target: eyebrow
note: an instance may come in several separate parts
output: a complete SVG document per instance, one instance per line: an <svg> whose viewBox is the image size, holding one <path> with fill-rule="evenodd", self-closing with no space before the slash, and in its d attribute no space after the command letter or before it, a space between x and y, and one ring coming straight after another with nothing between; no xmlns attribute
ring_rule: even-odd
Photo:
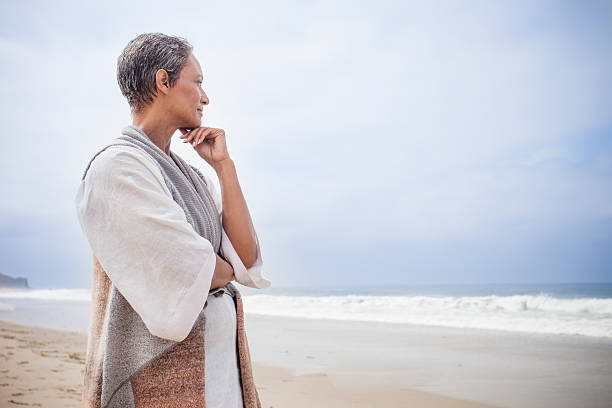
<svg viewBox="0 0 612 408"><path fill-rule="evenodd" d="M198 75L197 78L203 80L203 76L202 75Z"/></svg>

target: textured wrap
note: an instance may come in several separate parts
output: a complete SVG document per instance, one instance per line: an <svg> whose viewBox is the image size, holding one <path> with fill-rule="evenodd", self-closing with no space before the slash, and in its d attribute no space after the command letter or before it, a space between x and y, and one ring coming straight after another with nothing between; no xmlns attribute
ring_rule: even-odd
<svg viewBox="0 0 612 408"><path fill-rule="evenodd" d="M205 328L204 309L200 313L187 337L181 343L152 335L140 317L111 282L96 255L93 254L93 273L92 298L82 405L87 408L144 407L205 407L205 361L204 332ZM129 126L122 130L122 135L93 156L81 179L85 178L93 160L108 147L114 145L125 145L135 147L152 157L159 168L175 202L184 210L187 220L198 234L211 242L215 252L219 253L222 231L221 223L213 200L207 188L205 179L198 169L190 165L171 151L169 156L156 146L140 128ZM232 294L236 305L238 357L244 408L261 408L252 374L252 369L244 325L244 317L241 296L236 287L230 283L225 287Z"/></svg>

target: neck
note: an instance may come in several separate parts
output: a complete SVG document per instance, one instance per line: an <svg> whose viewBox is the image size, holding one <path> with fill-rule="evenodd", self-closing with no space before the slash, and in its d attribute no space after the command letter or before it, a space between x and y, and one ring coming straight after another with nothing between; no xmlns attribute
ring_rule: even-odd
<svg viewBox="0 0 612 408"><path fill-rule="evenodd" d="M156 112L157 109L151 108L139 113L134 113L132 124L142 130L155 145L169 156L171 138L178 128L168 123L166 116L161 112Z"/></svg>

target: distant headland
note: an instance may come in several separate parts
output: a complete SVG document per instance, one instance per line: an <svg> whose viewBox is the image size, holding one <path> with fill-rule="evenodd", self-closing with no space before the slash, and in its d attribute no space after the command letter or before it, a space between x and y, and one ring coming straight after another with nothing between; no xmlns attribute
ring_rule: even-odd
<svg viewBox="0 0 612 408"><path fill-rule="evenodd" d="M14 278L4 274L0 273L0 288L29 288L28 284L27 279L22 277Z"/></svg>

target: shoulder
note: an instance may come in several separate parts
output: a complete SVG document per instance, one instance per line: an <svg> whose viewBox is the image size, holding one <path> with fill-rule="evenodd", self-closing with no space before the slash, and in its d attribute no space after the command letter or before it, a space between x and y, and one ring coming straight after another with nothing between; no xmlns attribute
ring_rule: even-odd
<svg viewBox="0 0 612 408"><path fill-rule="evenodd" d="M111 145L96 155L91 162L84 181L88 183L105 184L117 179L128 177L134 181L141 179L156 180L165 189L167 188L160 169L155 161L147 154L136 147L125 145Z"/></svg>
<svg viewBox="0 0 612 408"><path fill-rule="evenodd" d="M99 153L92 159L86 178L90 177L94 174L99 175L108 175L115 174L123 169L138 170L146 170L160 172L157 165L153 159L136 147L125 145L111 145Z"/></svg>
<svg viewBox="0 0 612 408"><path fill-rule="evenodd" d="M151 166L156 167L156 166L152 159L145 153L136 147L127 145L110 145L93 157L87 176L93 171L100 172L106 171L107 172L112 171L115 166L132 166L137 165L147 167Z"/></svg>

